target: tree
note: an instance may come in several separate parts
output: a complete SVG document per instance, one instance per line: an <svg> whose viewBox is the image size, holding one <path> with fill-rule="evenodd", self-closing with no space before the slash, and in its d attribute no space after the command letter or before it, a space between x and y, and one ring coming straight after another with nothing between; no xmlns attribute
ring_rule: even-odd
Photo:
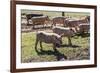
<svg viewBox="0 0 100 73"><path fill-rule="evenodd" d="M66 13L62 12L62 16L65 16L65 14Z"/></svg>

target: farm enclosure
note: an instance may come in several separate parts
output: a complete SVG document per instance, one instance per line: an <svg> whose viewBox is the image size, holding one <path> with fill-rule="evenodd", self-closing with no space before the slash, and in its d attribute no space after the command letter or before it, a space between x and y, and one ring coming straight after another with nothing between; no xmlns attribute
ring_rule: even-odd
<svg viewBox="0 0 100 73"><path fill-rule="evenodd" d="M68 43L67 37L65 37L62 39L63 43L64 44L60 47L57 47L57 51L55 52L52 47L52 44L49 44L43 43L43 49L42 51L38 45L38 52L36 52L34 48L35 46L36 37L36 33L37 31L41 31L52 32L52 28L51 27L47 28L43 28L39 25L41 27L34 29L36 28L31 27L33 26L28 26L27 24L27 20L26 18L22 19L24 18L20 19L22 20L21 27L23 27L22 29L21 38L21 61L22 63L37 62L44 62L48 61L46 62L50 61L48 62L54 61L58 61L73 60L85 60L90 59L90 51L89 47L90 43L89 38L90 38L89 33L87 33L76 35L71 38L72 40L73 45L72 46L66 45L68 44L67 41ZM49 17L51 19L55 17L62 17L62 12L48 11L38 11L26 10L22 10L22 16L25 16L27 14L42 14ZM79 13L75 12L64 12L64 17L68 17L68 19L77 19L75 20L83 18L90 15L88 14L90 13L86 13L82 12L84 13L79 12L81 13L77 12ZM62 28L61 24L57 24L57 26L61 26ZM50 22L49 25L51 25ZM23 29L24 28L24 31Z"/></svg>

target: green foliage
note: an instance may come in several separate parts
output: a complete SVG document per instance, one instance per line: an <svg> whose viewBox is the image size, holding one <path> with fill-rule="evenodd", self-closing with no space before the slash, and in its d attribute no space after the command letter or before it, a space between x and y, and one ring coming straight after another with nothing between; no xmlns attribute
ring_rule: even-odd
<svg viewBox="0 0 100 73"><path fill-rule="evenodd" d="M49 16L50 20L51 19L54 17L58 17L62 16L62 11L45 11L39 10L41 11L37 10L22 10L22 12L20 13L25 14L41 14ZM69 17L74 18L79 18L80 19L82 17L91 15L89 14L91 13L83 12L64 12L65 17L71 16Z"/></svg>

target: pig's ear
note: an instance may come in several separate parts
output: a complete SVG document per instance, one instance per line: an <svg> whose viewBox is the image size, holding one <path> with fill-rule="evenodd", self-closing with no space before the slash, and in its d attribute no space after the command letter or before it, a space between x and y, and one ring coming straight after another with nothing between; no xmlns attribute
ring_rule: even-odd
<svg viewBox="0 0 100 73"><path fill-rule="evenodd" d="M71 31L74 29L70 28Z"/></svg>
<svg viewBox="0 0 100 73"><path fill-rule="evenodd" d="M63 33L59 36L63 37L64 33Z"/></svg>
<svg viewBox="0 0 100 73"><path fill-rule="evenodd" d="M71 31L76 32L76 29L74 28L70 28Z"/></svg>
<svg viewBox="0 0 100 73"><path fill-rule="evenodd" d="M70 31L74 31L73 28L70 28Z"/></svg>

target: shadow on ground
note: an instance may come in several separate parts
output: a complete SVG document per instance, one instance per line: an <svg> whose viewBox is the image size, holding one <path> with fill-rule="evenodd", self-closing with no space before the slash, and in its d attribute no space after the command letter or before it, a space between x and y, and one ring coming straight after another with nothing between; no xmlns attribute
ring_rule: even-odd
<svg viewBox="0 0 100 73"><path fill-rule="evenodd" d="M52 55L56 56L57 61L62 61L67 59L67 58L64 54L60 53L57 49L53 51L51 50L45 50L41 49L40 51L36 51L38 55Z"/></svg>
<svg viewBox="0 0 100 73"><path fill-rule="evenodd" d="M73 48L82 47L77 45L73 45L61 44L63 45L58 46L60 45L55 45L59 48L66 47L72 47Z"/></svg>
<svg viewBox="0 0 100 73"><path fill-rule="evenodd" d="M87 37L91 36L90 35L89 33L79 33L75 35L80 36L84 38Z"/></svg>

